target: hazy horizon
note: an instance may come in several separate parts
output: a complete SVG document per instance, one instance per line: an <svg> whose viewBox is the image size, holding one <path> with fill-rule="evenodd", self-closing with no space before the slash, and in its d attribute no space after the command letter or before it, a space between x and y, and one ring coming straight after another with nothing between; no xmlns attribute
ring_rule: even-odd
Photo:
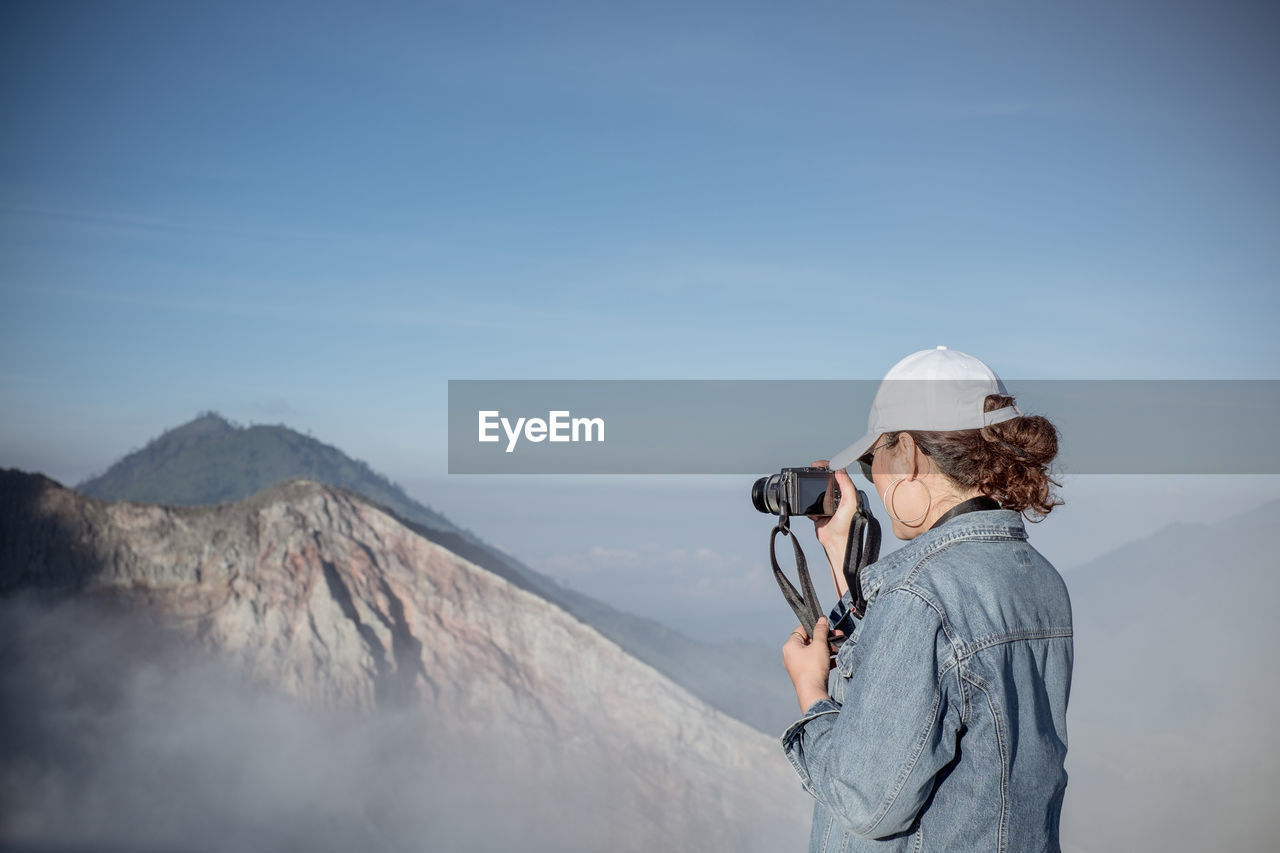
<svg viewBox="0 0 1280 853"><path fill-rule="evenodd" d="M414 479L374 468L411 496L535 569L574 589L624 610L665 623L692 636L744 640L768 645L791 630L794 621L781 596L767 564L767 540L772 521L749 506L751 478L722 475L562 475L448 475ZM1026 522L1030 541L1069 579L1073 571L1101 556L1156 533L1173 523L1214 524L1280 498L1280 476L1264 475L1089 475L1063 476L1056 492L1066 501L1040 522ZM72 488L157 436L151 434L82 476L57 476L57 462L36 470ZM817 562L814 577L822 602L835 599L825 566ZM806 523L799 528L806 552L817 559L822 552ZM864 482L858 483L871 497L873 513L884 523L886 516L878 495ZM903 545L885 527L882 554ZM337 446L351 458L362 459L360 452ZM319 442L332 444L325 435L312 435ZM283 420L260 424L293 426Z"/></svg>

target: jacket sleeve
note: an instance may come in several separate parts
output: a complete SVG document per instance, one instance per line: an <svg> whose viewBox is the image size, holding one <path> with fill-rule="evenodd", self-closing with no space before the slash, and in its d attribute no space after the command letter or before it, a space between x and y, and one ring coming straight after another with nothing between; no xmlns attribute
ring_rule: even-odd
<svg viewBox="0 0 1280 853"><path fill-rule="evenodd" d="M897 589L883 595L869 607L852 652L853 669L845 685L843 706L830 699L819 700L781 736L782 746L808 792L829 808L855 837L880 838L908 830L931 791L937 774L955 755L958 720L945 686L956 680L955 666L940 661L939 648L948 649L939 613L924 599L909 590Z"/></svg>

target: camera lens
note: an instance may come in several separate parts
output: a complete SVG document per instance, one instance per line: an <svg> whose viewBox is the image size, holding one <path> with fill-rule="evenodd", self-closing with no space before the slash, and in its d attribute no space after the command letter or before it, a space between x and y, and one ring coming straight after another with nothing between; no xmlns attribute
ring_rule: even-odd
<svg viewBox="0 0 1280 853"><path fill-rule="evenodd" d="M781 474L776 474L760 478L753 484L751 497L753 506L761 513L778 514L781 503L779 494Z"/></svg>

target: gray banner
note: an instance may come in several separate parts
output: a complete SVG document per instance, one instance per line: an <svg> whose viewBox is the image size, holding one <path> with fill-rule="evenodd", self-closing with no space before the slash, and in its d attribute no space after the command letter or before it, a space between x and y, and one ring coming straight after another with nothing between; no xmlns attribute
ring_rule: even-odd
<svg viewBox="0 0 1280 853"><path fill-rule="evenodd" d="M448 383L449 467L450 474L765 474L834 455L867 432L867 415L881 385L880 381L560 380L453 380ZM1056 470L1073 474L1279 474L1280 462L1275 436L1280 417L1280 380L1004 380L1023 415L1042 414L1060 429L1060 450ZM933 388L943 400L956 389Z"/></svg>

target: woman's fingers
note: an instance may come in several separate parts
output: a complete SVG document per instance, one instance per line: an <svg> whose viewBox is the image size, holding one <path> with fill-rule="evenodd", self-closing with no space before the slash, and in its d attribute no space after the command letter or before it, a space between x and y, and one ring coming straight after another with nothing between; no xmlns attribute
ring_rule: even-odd
<svg viewBox="0 0 1280 853"><path fill-rule="evenodd" d="M841 499L836 513L846 513L846 517L850 516L857 510L857 490L849 475L845 469L838 469L834 474L841 493Z"/></svg>
<svg viewBox="0 0 1280 853"><path fill-rule="evenodd" d="M815 516L811 515L807 516L815 525L815 534L820 533L830 520L831 516ZM825 459L818 459L811 462L811 467L820 468L827 468L829 464L829 460ZM845 487L841 485L842 494Z"/></svg>

